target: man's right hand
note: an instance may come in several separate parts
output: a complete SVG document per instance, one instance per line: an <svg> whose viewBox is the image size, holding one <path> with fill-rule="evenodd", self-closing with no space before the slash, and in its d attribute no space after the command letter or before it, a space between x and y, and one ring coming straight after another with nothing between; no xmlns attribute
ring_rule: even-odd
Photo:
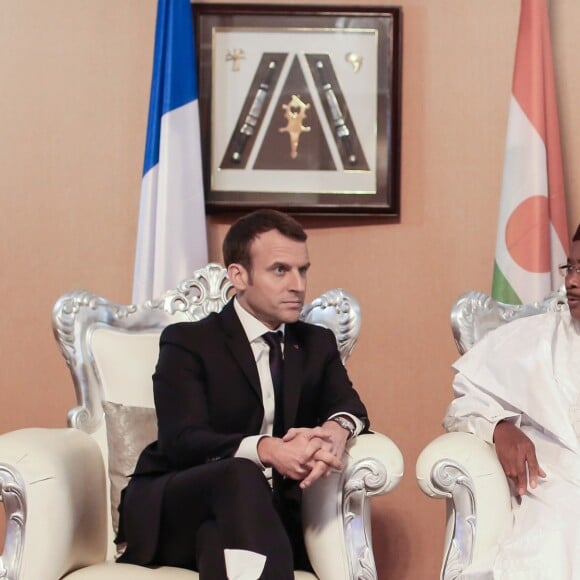
<svg viewBox="0 0 580 580"><path fill-rule="evenodd" d="M308 437L302 433L288 441L273 437L264 437L259 441L257 450L260 459L265 466L272 467L282 475L297 480L302 480L310 474L315 464L322 462L328 467L341 470L342 466L340 459L334 456L330 451L326 450L326 444L321 439Z"/></svg>
<svg viewBox="0 0 580 580"><path fill-rule="evenodd" d="M537 485L538 477L546 477L544 470L539 466L533 442L517 427L509 421L500 421L495 428L493 438L498 458L506 475L513 482L519 496L525 494L528 488L528 479L530 488L534 489Z"/></svg>
<svg viewBox="0 0 580 580"><path fill-rule="evenodd" d="M323 425L313 428L291 428L286 434L282 440L289 441L301 435L314 442L317 441L323 444L313 457L314 461L310 463L311 470L301 482L300 487L304 490L320 478L328 476L333 470L342 469L342 458L344 454L346 443L349 435L349 431L334 421L326 421ZM336 458L340 463L340 467L337 467Z"/></svg>

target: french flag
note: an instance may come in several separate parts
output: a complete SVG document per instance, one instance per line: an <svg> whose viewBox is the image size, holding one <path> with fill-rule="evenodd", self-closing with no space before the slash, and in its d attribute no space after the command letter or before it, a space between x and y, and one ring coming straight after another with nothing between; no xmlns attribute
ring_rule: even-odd
<svg viewBox="0 0 580 580"><path fill-rule="evenodd" d="M182 280L207 263L207 243L204 205L195 49L192 10L189 0L159 0L157 16L152 83L140 204L132 302L136 304L159 296L166 290L174 288Z"/></svg>

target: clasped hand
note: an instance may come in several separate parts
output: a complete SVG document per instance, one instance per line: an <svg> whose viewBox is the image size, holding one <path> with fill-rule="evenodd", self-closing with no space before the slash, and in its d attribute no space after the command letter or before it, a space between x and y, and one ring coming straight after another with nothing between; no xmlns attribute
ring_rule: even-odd
<svg viewBox="0 0 580 580"><path fill-rule="evenodd" d="M283 438L264 437L259 443L258 450L261 460L284 476L300 481L300 486L303 490L308 487L319 478L330 474L332 470L342 470L342 460L348 436L348 432L333 421L328 421L321 426L314 428L291 428Z"/></svg>
<svg viewBox="0 0 580 580"><path fill-rule="evenodd" d="M546 474L539 464L536 456L534 444L519 428L509 421L501 421L496 426L494 432L494 442L498 458L507 477L514 483L518 496L526 493L528 486L533 489L537 486L538 477L546 477Z"/></svg>

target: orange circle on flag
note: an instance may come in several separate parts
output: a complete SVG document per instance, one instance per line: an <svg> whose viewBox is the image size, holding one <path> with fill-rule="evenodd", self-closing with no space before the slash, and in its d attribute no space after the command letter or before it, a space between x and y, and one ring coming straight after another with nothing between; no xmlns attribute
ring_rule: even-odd
<svg viewBox="0 0 580 580"><path fill-rule="evenodd" d="M545 273L550 271L550 227L548 198L544 196L530 196L517 206L508 219L505 236L507 250L516 263L525 270L535 273Z"/></svg>

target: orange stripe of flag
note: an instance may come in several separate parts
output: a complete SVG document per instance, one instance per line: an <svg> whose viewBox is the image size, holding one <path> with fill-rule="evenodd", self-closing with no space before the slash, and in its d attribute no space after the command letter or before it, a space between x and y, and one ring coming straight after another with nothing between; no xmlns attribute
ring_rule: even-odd
<svg viewBox="0 0 580 580"><path fill-rule="evenodd" d="M566 208L557 106L547 7L547 0L522 0L513 84L513 94L522 109L545 143L547 158L547 164L550 218L564 249L568 250L568 236L566 218Z"/></svg>

